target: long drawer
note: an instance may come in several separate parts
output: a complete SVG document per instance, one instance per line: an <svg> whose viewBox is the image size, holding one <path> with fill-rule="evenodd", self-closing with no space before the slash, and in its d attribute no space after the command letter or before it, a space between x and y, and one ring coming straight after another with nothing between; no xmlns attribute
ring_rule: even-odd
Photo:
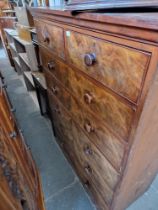
<svg viewBox="0 0 158 210"><path fill-rule="evenodd" d="M64 67L65 66L58 61L54 62L59 63L57 68L53 71L53 73L62 83L65 87L69 89L71 93L72 93L76 96L78 100L82 102L82 105L89 109L98 116L105 121L106 124L116 133L122 138L125 140L129 139L128 138L129 132L132 121L134 111L131 108L120 101L114 96L107 92L103 89L97 86L87 79L75 71L70 68ZM54 86L57 89L59 89L58 84L56 84L56 81L47 70L46 73L47 83L51 90ZM65 72L63 74L65 77L58 76L59 73L54 72L60 72L60 73ZM62 95L61 91L58 91L58 95ZM70 105L65 103L66 107ZM62 67L63 65L63 68L59 68ZM56 91L57 94L57 90Z"/></svg>
<svg viewBox="0 0 158 210"><path fill-rule="evenodd" d="M124 97L136 103L138 99L144 77L146 73L151 55L148 53L138 50L128 47L111 42L107 40L98 39L88 35L83 34L73 31L65 31L66 41L67 58L69 63L73 65L87 74Z"/></svg>
<svg viewBox="0 0 158 210"><path fill-rule="evenodd" d="M79 127L77 126L73 120L67 113L64 109L52 94L48 91L49 95L50 105L52 111L53 119L56 119L58 123L58 131L57 131L59 138L62 138L63 147L67 150L68 153L75 165L79 164L81 167L81 174L83 174L83 176L87 177L88 180L91 180L98 190L98 191L104 195L107 203L110 204L112 199L113 191L109 186L109 182L110 184L115 183L116 186L119 176L117 172L112 168L104 157L99 151L89 140ZM70 129L71 131L71 136L70 133Z"/></svg>

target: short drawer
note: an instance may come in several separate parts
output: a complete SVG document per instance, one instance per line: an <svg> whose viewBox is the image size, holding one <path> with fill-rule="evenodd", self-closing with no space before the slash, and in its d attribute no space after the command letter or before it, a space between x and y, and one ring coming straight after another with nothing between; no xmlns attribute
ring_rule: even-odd
<svg viewBox="0 0 158 210"><path fill-rule="evenodd" d="M64 33L62 28L55 25L44 22L37 20L36 19L35 23L37 34L37 36L39 43L53 51L56 54L63 59L65 58L64 49Z"/></svg>
<svg viewBox="0 0 158 210"><path fill-rule="evenodd" d="M46 69L48 70L57 78L66 86L68 85L68 77L69 71L68 73L67 68L65 64L61 62L54 58L53 54L51 53L47 50L42 47L40 47L40 52L42 64L45 70Z"/></svg>
<svg viewBox="0 0 158 210"><path fill-rule="evenodd" d="M120 171L120 168L122 160L124 155L125 145L117 139L114 134L112 134L106 126L100 121L93 116L88 110L83 108L80 104L80 103L76 98L71 96L50 74L49 79L50 81L50 77L53 84L48 86L51 91L51 86L56 87L54 86L58 87L59 92L58 93L54 92L50 92L59 99L59 100L65 107L70 113L73 118L84 131L85 133L91 140L99 149L118 171ZM51 100L50 97L49 100Z"/></svg>
<svg viewBox="0 0 158 210"><path fill-rule="evenodd" d="M95 38L91 36L72 31L66 31L66 48L68 56L69 63L70 63L87 74L124 97L136 103L138 99L144 77L147 70L150 58L150 54L128 47L124 46L104 40Z"/></svg>
<svg viewBox="0 0 158 210"><path fill-rule="evenodd" d="M70 110L71 104L71 98L70 94L66 91L65 92L62 86L61 88L61 85L59 83L52 75L49 71L45 70L45 73L44 71L47 86L52 93L53 94L57 97L66 108L66 109Z"/></svg>

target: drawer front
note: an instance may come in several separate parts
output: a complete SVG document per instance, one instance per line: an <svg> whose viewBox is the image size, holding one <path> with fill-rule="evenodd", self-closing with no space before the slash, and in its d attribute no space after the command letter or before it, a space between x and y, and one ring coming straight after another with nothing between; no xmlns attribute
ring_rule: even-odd
<svg viewBox="0 0 158 210"><path fill-rule="evenodd" d="M66 49L68 54L68 58L69 62L92 77L111 89L123 96L136 103L141 89L141 85L147 68L150 57L150 54L143 52L127 47L118 45L118 44L95 38L75 32L71 31L66 31Z"/></svg>
<svg viewBox="0 0 158 210"><path fill-rule="evenodd" d="M117 185L116 184L118 180L118 175L117 173L98 150L88 139L83 132L79 129L71 118L63 108L56 101L55 97L50 93L49 92L49 97L53 98L50 100L54 103L51 103L52 110L54 116L54 110L58 109L58 121L60 121L60 138L63 138L63 148L65 148L75 165L81 165L81 171L80 173L87 177L90 180L92 180L93 184L98 188L99 192L104 194L106 198L106 202L111 203L113 192L111 188L110 189L109 184L113 185ZM87 146L91 147L91 152L89 153L88 154L86 150ZM71 136L70 133L70 128L71 130ZM56 115L56 110L55 113Z"/></svg>
<svg viewBox="0 0 158 210"><path fill-rule="evenodd" d="M56 54L63 59L65 58L64 49L64 33L62 28L51 24L36 20L35 23L36 28L37 32L37 36L39 43L43 45L51 50Z"/></svg>
<svg viewBox="0 0 158 210"><path fill-rule="evenodd" d="M57 78L66 86L68 86L68 75L69 73L67 68L65 64L61 62L54 58L53 54L52 54L47 50L41 47L40 46L40 51L43 68L48 70Z"/></svg>
<svg viewBox="0 0 158 210"><path fill-rule="evenodd" d="M66 109L70 110L71 108L71 97L69 93L63 90L63 89L60 85L59 83L52 75L49 71L45 70L45 73L44 71L47 86L52 93L57 97L66 108Z"/></svg>
<svg viewBox="0 0 158 210"><path fill-rule="evenodd" d="M75 120L82 128L85 132L86 134L91 140L103 153L106 157L119 172L120 170L121 163L124 155L124 146L108 129L104 126L102 122L98 121L92 114L82 107L81 106L77 99L71 96L70 95L63 87L61 87L57 81L47 73L49 80L53 83L60 89L60 93L56 93L51 91L60 101L71 114ZM49 90L52 85L50 87L48 84Z"/></svg>
<svg viewBox="0 0 158 210"><path fill-rule="evenodd" d="M74 94L82 103L85 107L89 109L93 112L97 114L100 118L104 120L108 127L112 128L112 130L125 140L127 140L130 129L131 124L134 111L129 107L107 92L103 89L97 86L93 83L84 77L80 74L70 68L65 67L61 68L58 66L59 68L54 69L54 72L61 72L60 74L66 75L65 78L61 76L58 76L58 73L53 73L62 83L67 88L69 88L70 92ZM62 72L66 72L67 73L62 73ZM50 77L52 76L49 73ZM64 64L59 64L62 65Z"/></svg>

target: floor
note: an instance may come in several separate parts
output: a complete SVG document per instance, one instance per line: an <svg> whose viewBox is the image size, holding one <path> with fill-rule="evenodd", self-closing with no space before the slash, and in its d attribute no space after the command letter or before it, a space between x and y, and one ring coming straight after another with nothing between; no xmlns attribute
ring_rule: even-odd
<svg viewBox="0 0 158 210"><path fill-rule="evenodd" d="M27 91L21 79L9 65L8 61L3 50L1 48L0 53L0 69L5 77L7 84L7 90L13 105L16 109L16 117L22 130L27 143L31 148L35 161L39 169L40 174L42 179L42 183L44 194L46 206L46 210L95 210L95 207L84 190L79 180L56 143L54 138L49 120L45 118L40 115L39 108L37 104L30 95ZM157 177L147 192L128 208L127 210L158 210L158 177Z"/></svg>

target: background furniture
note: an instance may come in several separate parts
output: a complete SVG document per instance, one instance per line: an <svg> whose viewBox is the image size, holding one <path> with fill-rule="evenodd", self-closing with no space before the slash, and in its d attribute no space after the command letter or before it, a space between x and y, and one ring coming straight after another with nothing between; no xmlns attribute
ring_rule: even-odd
<svg viewBox="0 0 158 210"><path fill-rule="evenodd" d="M85 187L94 200L99 209L110 210L123 210L147 189L158 171L158 145L157 141L158 119L158 88L157 84L158 72L157 68L158 64L158 45L157 41L158 21L158 13L151 14L147 13L113 13L81 13L74 15L69 11L52 10L48 8L32 8L31 11L34 17L40 49L40 53L48 90L50 109L55 132L59 144L71 162Z"/></svg>
<svg viewBox="0 0 158 210"><path fill-rule="evenodd" d="M27 210L25 209L39 210L39 209L43 210L45 209L43 200L42 195L41 186L38 171L33 160L29 149L26 145L22 134L17 124L14 114L15 110L10 103L6 90L6 85L2 82L4 82L4 77L2 81L0 78L0 146L0 171L1 175L0 184L1 185L0 192L0 196L1 200L0 205L0 209L6 209Z"/></svg>

